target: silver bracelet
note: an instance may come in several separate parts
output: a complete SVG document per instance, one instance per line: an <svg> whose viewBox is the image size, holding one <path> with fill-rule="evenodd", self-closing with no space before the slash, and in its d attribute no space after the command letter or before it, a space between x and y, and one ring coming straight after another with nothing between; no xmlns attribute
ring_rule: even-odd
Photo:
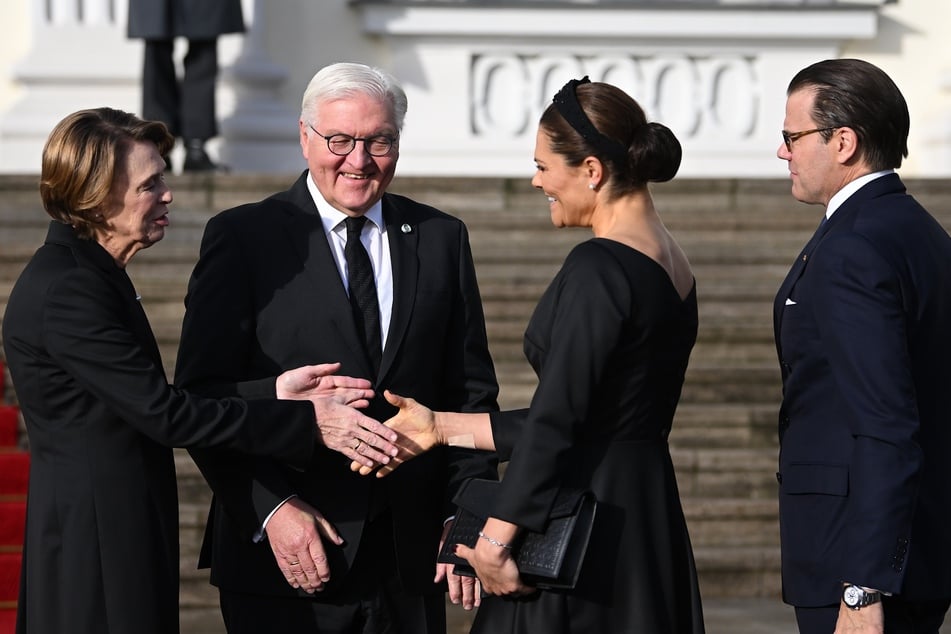
<svg viewBox="0 0 951 634"><path fill-rule="evenodd" d="M505 543L499 541L485 534L481 531L479 531L478 536L493 545L508 550L512 550L512 545Z"/></svg>

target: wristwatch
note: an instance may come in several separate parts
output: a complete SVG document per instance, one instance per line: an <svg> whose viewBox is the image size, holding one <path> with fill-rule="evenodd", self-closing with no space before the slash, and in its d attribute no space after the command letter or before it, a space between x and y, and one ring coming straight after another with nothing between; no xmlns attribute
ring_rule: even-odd
<svg viewBox="0 0 951 634"><path fill-rule="evenodd" d="M879 602L881 599L881 593L876 591L868 591L859 586L849 584L845 586L843 590L842 600L849 609L858 610L869 605Z"/></svg>

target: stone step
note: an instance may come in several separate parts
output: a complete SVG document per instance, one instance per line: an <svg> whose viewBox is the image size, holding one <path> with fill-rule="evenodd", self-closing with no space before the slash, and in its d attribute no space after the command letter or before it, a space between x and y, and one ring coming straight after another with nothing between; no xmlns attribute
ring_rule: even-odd
<svg viewBox="0 0 951 634"><path fill-rule="evenodd" d="M700 546L693 549L699 576L701 596L705 598L740 597L779 597L781 593L780 551L778 546Z"/></svg>
<svg viewBox="0 0 951 634"><path fill-rule="evenodd" d="M705 597L778 596L780 585L775 471L778 450L776 419L781 392L772 334L772 300L792 261L814 230L822 210L801 205L790 198L788 179L745 180L701 179L658 184L652 188L658 211L689 257L697 280L700 328L670 437L671 451ZM468 224L486 315L490 346L501 384L500 403L504 408L525 407L530 401L537 381L522 352L522 337L533 308L572 248L592 235L587 229L554 229L545 197L525 179L395 178L391 189L445 210ZM209 218L222 209L262 198L291 184L293 177L185 174L168 176L176 199L171 209L172 226L161 244L138 255L129 270L159 341L168 376L173 377L187 281L197 256L203 228ZM194 569L211 492L185 451L175 450L179 478L183 623L189 632L222 633L216 592L207 582L207 572ZM12 283L45 236L48 219L41 206L35 176L0 176L0 310L4 309ZM909 190L947 227L951 227L951 179L908 181Z"/></svg>
<svg viewBox="0 0 951 634"><path fill-rule="evenodd" d="M706 498L711 500L745 498L751 500L776 498L777 449L769 447L734 448L686 447L671 446L671 455L675 466L681 496L695 498Z"/></svg>
<svg viewBox="0 0 951 634"><path fill-rule="evenodd" d="M684 497L682 503L693 547L775 547L779 545L778 504L774 496L766 499L724 498L715 499Z"/></svg>
<svg viewBox="0 0 951 634"><path fill-rule="evenodd" d="M678 406L669 438L671 445L680 449L757 449L769 452L777 443L778 401L763 404L747 403L705 403L681 402Z"/></svg>

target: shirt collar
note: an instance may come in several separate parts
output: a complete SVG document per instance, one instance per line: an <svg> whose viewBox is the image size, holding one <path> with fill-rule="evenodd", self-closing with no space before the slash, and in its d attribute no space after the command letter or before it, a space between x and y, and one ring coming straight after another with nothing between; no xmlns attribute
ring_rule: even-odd
<svg viewBox="0 0 951 634"><path fill-rule="evenodd" d="M832 214L850 197L863 186L876 179L895 172L890 169L864 175L850 182L832 196L829 202L825 215L827 219L831 218Z"/></svg>
<svg viewBox="0 0 951 634"><path fill-rule="evenodd" d="M330 233L336 229L349 216L335 208L325 200L314 182L312 177L308 173L308 177L306 180L308 189L320 216L325 232ZM382 204L382 200L377 202L363 215L381 231L383 230Z"/></svg>

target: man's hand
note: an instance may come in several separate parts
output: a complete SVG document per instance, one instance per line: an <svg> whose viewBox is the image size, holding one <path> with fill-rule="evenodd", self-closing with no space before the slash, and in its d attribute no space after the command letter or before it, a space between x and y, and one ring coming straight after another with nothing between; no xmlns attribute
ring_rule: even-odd
<svg viewBox="0 0 951 634"><path fill-rule="evenodd" d="M396 415L386 421L385 425L399 435L394 441L399 451L389 463L383 463L376 472L376 477L384 477L396 469L399 465L416 457L438 445L443 444L443 440L439 435L436 425L434 412L413 399L397 395L387 390L383 393L387 401L400 409ZM377 465L355 462L351 464L352 471L359 471L361 475L369 475Z"/></svg>
<svg viewBox="0 0 951 634"><path fill-rule="evenodd" d="M279 568L290 586L312 594L323 589L324 584L330 580L331 574L321 537L328 539L337 545L341 545L343 540L330 522L325 519L317 510L297 498L291 498L279 507L269 519L265 531Z"/></svg>
<svg viewBox="0 0 951 634"><path fill-rule="evenodd" d="M397 439L397 434L377 421L366 416L354 409L367 407L374 395L369 380L333 375L340 367L339 363L303 366L279 375L276 384L276 391L278 399L295 400L310 400L314 406L319 438L322 444L345 455L357 464L368 469L387 464L399 451L392 443Z"/></svg>
<svg viewBox="0 0 951 634"><path fill-rule="evenodd" d="M884 634L884 614L882 601L856 610L849 609L844 603L840 603L840 609L834 634Z"/></svg>
<svg viewBox="0 0 951 634"><path fill-rule="evenodd" d="M332 398L314 398L313 402L317 423L319 440L326 446L347 456L355 463L369 469L389 463L392 457L398 455L399 449L392 444L398 437L397 433L375 420L366 416L349 406L341 404Z"/></svg>
<svg viewBox="0 0 951 634"><path fill-rule="evenodd" d="M447 580L450 601L454 604L461 604L465 610L470 610L481 605L481 586L477 578L468 576L453 574L453 564L437 563L434 582L438 583L445 579ZM452 525L452 521L448 521L445 525L439 545L439 551L441 551L446 538Z"/></svg>

